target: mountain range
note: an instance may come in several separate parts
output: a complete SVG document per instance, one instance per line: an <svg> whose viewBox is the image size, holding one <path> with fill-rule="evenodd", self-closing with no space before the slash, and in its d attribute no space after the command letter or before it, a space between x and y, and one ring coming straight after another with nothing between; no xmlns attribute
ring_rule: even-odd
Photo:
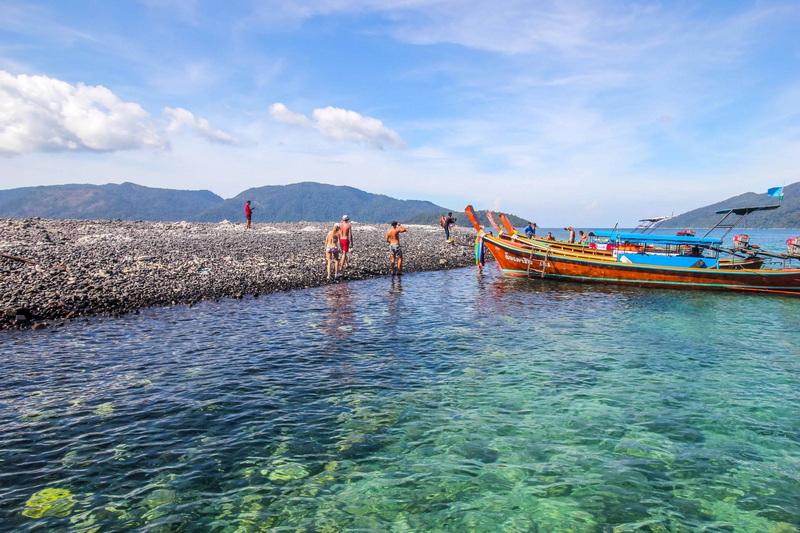
<svg viewBox="0 0 800 533"><path fill-rule="evenodd" d="M466 215L458 210L443 207L427 201L394 199L388 196L370 193L351 187L305 182L288 185L269 186L247 189L233 198L225 199L207 190L193 191L153 188L125 182L121 184L89 185L85 184L53 185L0 190L0 218L27 218L34 217L58 219L178 221L199 222L244 221L243 205L248 199L252 202L254 222L314 222L337 221L346 213L354 221L366 223L387 223L394 220L409 224L437 224L441 215L453 211L459 225L469 226ZM527 223L523 219L510 215L512 223L523 226ZM485 212L477 212L487 226Z"/></svg>
<svg viewBox="0 0 800 533"><path fill-rule="evenodd" d="M388 196L370 193L348 186L337 186L312 182L258 187L246 190L232 198L225 199L207 190L194 191L152 188L126 182L121 184L92 185L84 184L53 185L0 190L0 218L23 218L36 217L56 219L178 221L198 222L243 221L243 204L249 199L254 209L253 222L314 222L337 221L346 213L354 221L366 223L387 223L393 220L411 224L436 224L442 214L452 211L462 226L470 226L466 215L459 210L440 206L428 201L395 199ZM713 226L721 217L716 210L777 204L780 199L761 194L749 192L674 217L663 224L664 228L705 228ZM800 182L783 187L785 198L780 209L752 213L742 226L751 228L800 228ZM508 216L517 227L523 227L528 221L513 215ZM484 211L477 211L479 219L489 227Z"/></svg>

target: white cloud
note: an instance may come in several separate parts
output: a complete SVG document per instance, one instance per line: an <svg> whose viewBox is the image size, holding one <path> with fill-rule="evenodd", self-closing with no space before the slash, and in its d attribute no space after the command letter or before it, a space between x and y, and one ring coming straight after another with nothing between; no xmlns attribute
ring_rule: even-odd
<svg viewBox="0 0 800 533"><path fill-rule="evenodd" d="M270 113L274 119L280 122L288 124L295 125L307 128L314 128L313 122L307 117L301 114L292 113L283 103L275 103L270 106Z"/></svg>
<svg viewBox="0 0 800 533"><path fill-rule="evenodd" d="M64 151L114 151L146 148L165 149L169 147L169 141L152 124L148 113L138 104L123 101L103 86L74 85L45 76L12 75L5 71L0 71L0 153L14 153Z"/></svg>
<svg viewBox="0 0 800 533"><path fill-rule="evenodd" d="M402 148L406 144L396 132L386 127L381 120L370 117L366 117L354 111L331 107L314 109L311 118L292 112L281 103L276 103L269 107L271 115L277 121L297 126L316 129L324 137L335 140L360 142L381 149L386 145Z"/></svg>
<svg viewBox="0 0 800 533"><path fill-rule="evenodd" d="M166 130L171 132L178 131L186 127L194 131L199 135L209 141L224 144L235 144L240 142L238 139L220 130L213 129L210 124L206 119L196 117L192 112L182 108L165 108L163 112L173 118Z"/></svg>

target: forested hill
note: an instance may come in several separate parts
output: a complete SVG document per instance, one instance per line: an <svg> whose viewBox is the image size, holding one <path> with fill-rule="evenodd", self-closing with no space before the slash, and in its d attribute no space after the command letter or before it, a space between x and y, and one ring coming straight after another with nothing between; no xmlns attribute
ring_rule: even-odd
<svg viewBox="0 0 800 533"><path fill-rule="evenodd" d="M774 205L779 204L779 198L766 196L766 193L757 193L749 192L708 206L696 209L680 215L664 223L661 227L678 228L706 228L711 227L718 222L722 215L716 214L718 210L735 208ZM753 228L800 228L800 182L783 187L784 199L780 208L772 210L752 213L745 220L742 227Z"/></svg>
<svg viewBox="0 0 800 533"><path fill-rule="evenodd" d="M354 221L368 223L387 223L394 220L407 224L437 224L440 216L452 210L460 225L469 225L466 215L457 209L441 207L431 202L418 200L401 200L360 190L352 187L304 182L290 185L268 186L249 189L230 199L224 199L209 191L189 191L143 187L132 183L97 185L76 184L30 187L6 190L0 190L0 218L25 218L34 217L58 219L174 221L205 222L219 222L225 220L240 222L244 220L243 205L249 199L254 209L253 222L259 222L339 221L346 213ZM521 226L526 222L511 215L512 222Z"/></svg>
<svg viewBox="0 0 800 533"><path fill-rule="evenodd" d="M237 221L243 218L243 204L249 199L254 210L253 221L258 222L291 222L308 221L312 222L337 221L346 213L354 221L369 222L384 222L396 220L406 223L432 224L447 209L427 201L411 200L399 200L388 196L370 193L348 186L338 186L309 182L295 184L257 187L249 189L232 198L228 199L199 215L198 221L213 222L223 220Z"/></svg>
<svg viewBox="0 0 800 533"><path fill-rule="evenodd" d="M169 221L194 220L197 215L222 202L222 198L207 190L189 191L146 187L127 182L120 184L90 185L78 184L27 187L0 191L0 218L31 218L106 220L116 219L129 220Z"/></svg>

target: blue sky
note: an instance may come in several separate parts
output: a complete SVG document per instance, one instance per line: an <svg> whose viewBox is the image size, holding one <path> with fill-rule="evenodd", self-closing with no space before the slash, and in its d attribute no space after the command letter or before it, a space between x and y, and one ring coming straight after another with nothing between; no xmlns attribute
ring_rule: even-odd
<svg viewBox="0 0 800 533"><path fill-rule="evenodd" d="M794 0L640 1L390 0L250 1L110 0L63 2L0 0L0 188L67 183L134 183L154 187L210 190L227 199L251 187L311 181L350 186L403 199L424 199L458 210L467 204L517 214L545 226L597 227L634 224L640 218L688 211L739 194L800 181L800 4Z"/></svg>

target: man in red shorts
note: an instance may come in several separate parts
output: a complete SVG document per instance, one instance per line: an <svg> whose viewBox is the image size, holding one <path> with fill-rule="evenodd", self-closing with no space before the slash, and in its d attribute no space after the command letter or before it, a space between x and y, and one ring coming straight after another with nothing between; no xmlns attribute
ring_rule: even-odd
<svg viewBox="0 0 800 533"><path fill-rule="evenodd" d="M340 224L339 244L342 252L340 263L340 270L341 270L349 266L348 255L349 250L351 249L353 244L352 235L352 227L348 215L344 215Z"/></svg>

